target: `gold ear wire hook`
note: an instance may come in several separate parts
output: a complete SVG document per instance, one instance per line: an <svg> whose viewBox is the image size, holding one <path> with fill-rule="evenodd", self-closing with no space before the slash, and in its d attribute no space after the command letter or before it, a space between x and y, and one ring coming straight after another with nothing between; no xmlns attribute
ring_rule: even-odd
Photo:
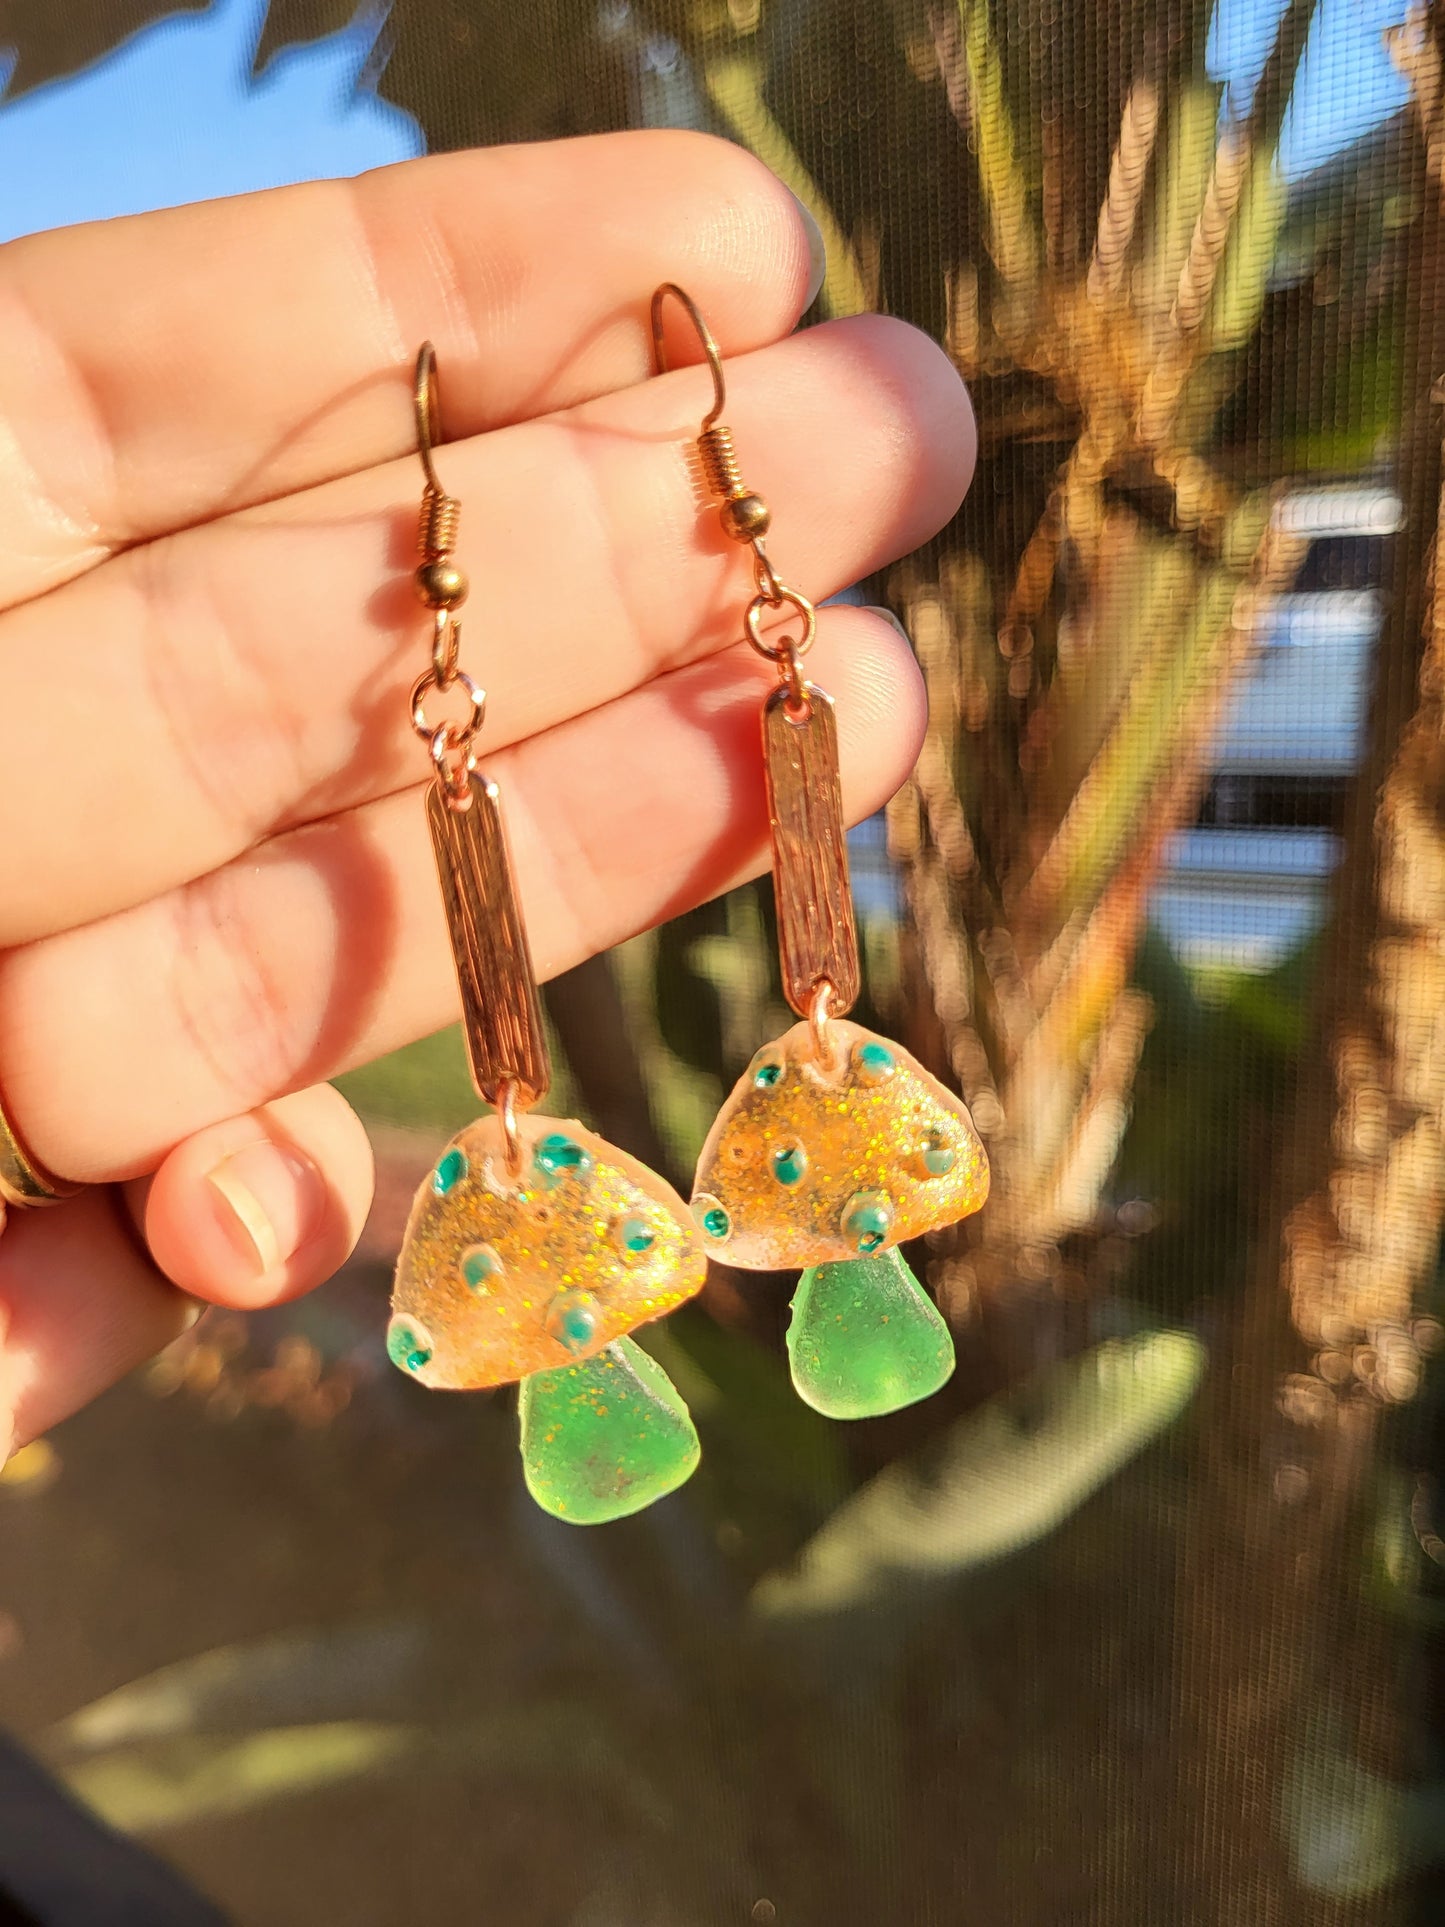
<svg viewBox="0 0 1445 1927"><path fill-rule="evenodd" d="M437 384L436 357L433 345L429 340L423 343L417 355L414 374L414 404L418 450L425 474L427 490L439 496L445 495L434 468L433 448L438 432Z"/></svg>
<svg viewBox="0 0 1445 1927"><path fill-rule="evenodd" d="M748 486L740 471L731 430L719 419L727 398L722 358L714 337L692 296L674 282L663 283L652 296L651 325L658 371L669 372L662 325L665 300L671 296L682 306L692 323L705 352L713 383L714 404L704 417L695 443L704 479L713 495L721 499L720 520L725 533L732 539L753 546L772 605L776 607L776 586L762 541L770 525L771 513L764 499Z"/></svg>
<svg viewBox="0 0 1445 1927"><path fill-rule="evenodd" d="M455 615L468 594L467 578L453 560L460 515L460 503L442 488L433 463L433 448L438 431L436 354L430 341L423 342L415 362L413 398L418 451L425 477L419 515L417 543L420 562L414 578L419 599L434 613L433 665L438 687L448 689L458 674L460 627Z"/></svg>
<svg viewBox="0 0 1445 1927"><path fill-rule="evenodd" d="M669 372L663 323L663 309L667 297L672 296L685 310L703 346L713 380L714 404L700 426L704 435L718 420L725 406L726 390L721 355L713 335L693 298L676 283L668 282L659 286L651 300L651 327L658 373Z"/></svg>

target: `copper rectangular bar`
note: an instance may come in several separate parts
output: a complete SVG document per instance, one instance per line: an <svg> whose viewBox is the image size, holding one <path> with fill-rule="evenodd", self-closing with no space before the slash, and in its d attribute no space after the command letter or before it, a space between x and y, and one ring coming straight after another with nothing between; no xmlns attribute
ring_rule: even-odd
<svg viewBox="0 0 1445 1927"><path fill-rule="evenodd" d="M515 1079L535 1101L550 1086L550 1060L526 934L515 891L497 787L479 776L471 779L471 804L464 812L450 808L439 785L429 786L426 808L462 999L464 1031L473 1081L480 1095L491 1104L505 1080Z"/></svg>
<svg viewBox="0 0 1445 1927"><path fill-rule="evenodd" d="M860 987L858 952L841 800L835 712L830 697L809 683L809 714L805 721L794 721L788 712L789 689L779 688L764 706L762 725L783 986L789 1005L802 1016L808 1013L810 996L819 980L826 977L834 989L828 1010L841 1015L856 1002Z"/></svg>

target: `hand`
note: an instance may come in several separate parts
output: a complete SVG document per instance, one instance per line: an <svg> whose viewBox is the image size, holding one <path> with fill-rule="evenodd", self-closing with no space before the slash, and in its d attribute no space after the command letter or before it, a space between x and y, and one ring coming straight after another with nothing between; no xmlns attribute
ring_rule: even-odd
<svg viewBox="0 0 1445 1927"><path fill-rule="evenodd" d="M463 502L458 558L471 577L462 660L490 692L481 766L501 782L537 970L545 977L761 870L766 856L756 710L770 671L738 638L749 560L698 506L686 455L710 388L697 366L651 381L647 301L664 278L689 287L729 356L729 414L749 481L771 500L774 555L785 578L822 598L917 545L953 515L972 471L974 428L965 392L941 351L903 323L869 316L786 339L809 295L809 232L793 197L741 149L695 135L652 133L443 156L370 175L29 238L0 249L0 1087L14 1127L45 1166L95 1187L53 1210L13 1212L0 1244L0 1449L43 1431L177 1335L201 1300L252 1308L300 1293L328 1277L350 1252L369 1204L372 1160L360 1122L323 1079L451 1021L457 996L421 804L427 757L408 726L407 691L428 658L429 626L410 586L420 472L413 450L410 366L425 336L440 357L443 485ZM809 671L837 696L846 806L858 820L897 789L921 742L923 693L904 641L877 612L823 611ZM684 320L672 359L700 358Z"/></svg>

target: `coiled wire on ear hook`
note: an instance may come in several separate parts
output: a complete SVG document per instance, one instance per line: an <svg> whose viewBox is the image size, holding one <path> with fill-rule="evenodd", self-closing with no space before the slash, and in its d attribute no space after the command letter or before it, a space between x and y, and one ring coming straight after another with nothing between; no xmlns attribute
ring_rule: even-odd
<svg viewBox="0 0 1445 1927"><path fill-rule="evenodd" d="M703 348L712 378L713 405L704 417L695 443L703 476L712 494L720 498L720 521L727 536L753 548L756 593L745 612L745 637L756 650L778 666L780 680L788 686L793 719L805 721L808 711L806 686L799 663L814 639L817 618L811 601L781 581L770 563L764 539L772 521L767 501L744 482L730 429L719 419L727 401L723 362L715 337L692 297L676 283L666 281L654 293L651 304L651 328L658 371L669 372L664 329L665 304L672 297L689 317ZM773 614L789 608L803 621L801 635L764 636L761 625L765 614Z"/></svg>
<svg viewBox="0 0 1445 1927"><path fill-rule="evenodd" d="M456 677L460 646L460 624L455 614L467 597L469 585L466 576L453 560L461 509L460 501L443 490L432 459L439 418L435 349L429 340L418 351L414 372L413 395L418 453L424 470L424 487L419 508L417 546L420 559L414 578L419 599L434 612L433 666L438 688L449 688Z"/></svg>
<svg viewBox="0 0 1445 1927"><path fill-rule="evenodd" d="M418 528L418 550L425 563L449 556L455 547L460 515L460 502L443 489L434 465L433 452L438 433L438 409L436 359L433 345L427 340L417 354L414 377L414 405L418 453L422 463L425 481ZM432 601L429 606L445 606Z"/></svg>
<svg viewBox="0 0 1445 1927"><path fill-rule="evenodd" d="M726 403L726 386L722 358L715 338L693 298L675 282L662 283L651 299L651 326L658 372L669 372L663 315L668 297L675 299L690 319L703 348L713 382L713 404L701 424L695 443L703 477L711 494L719 499L721 524L729 538L752 545L759 562L759 587L775 583L762 543L772 518L766 502L743 479L731 430L720 418Z"/></svg>

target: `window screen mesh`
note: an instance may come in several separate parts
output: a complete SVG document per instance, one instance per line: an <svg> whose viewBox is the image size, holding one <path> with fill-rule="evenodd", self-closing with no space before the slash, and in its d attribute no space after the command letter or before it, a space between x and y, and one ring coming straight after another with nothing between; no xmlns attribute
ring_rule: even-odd
<svg viewBox="0 0 1445 1927"><path fill-rule="evenodd" d="M931 729L918 774L853 844L871 1016L968 1096L995 1166L985 1213L912 1255L954 1326L960 1366L946 1393L893 1419L831 1428L794 1401L781 1346L790 1280L726 1272L656 1342L702 1429L704 1468L684 1493L625 1527L579 1535L531 1513L520 1493L507 1400L425 1400L378 1367L387 1256L427 1147L468 1114L455 1040L436 1040L351 1080L378 1136L382 1198L360 1260L312 1303L250 1319L220 1318L50 1441L60 1476L7 1518L1 1602L26 1640L6 1672L9 1719L79 1790L247 1921L685 1927L753 1921L1031 1927L1397 1927L1442 1917L1445 1532L1437 1243L1445 1194L1445 640L1436 598L1445 361L1445 113L1439 19L1388 0L1012 0L532 0L396 0L362 81L416 117L432 150L654 125L708 129L757 152L816 214L830 257L811 325L884 309L939 338L969 381L979 429L978 475L961 514L927 549L858 589L898 610L929 680ZM695 911L549 987L569 1105L683 1184L707 1118L754 1044L781 1028L766 884ZM25 4L0 9L19 90L103 56L148 10L90 8L75 46ZM352 0L273 0L255 54L260 74L346 26ZM70 1717L127 1681L133 1698Z"/></svg>

